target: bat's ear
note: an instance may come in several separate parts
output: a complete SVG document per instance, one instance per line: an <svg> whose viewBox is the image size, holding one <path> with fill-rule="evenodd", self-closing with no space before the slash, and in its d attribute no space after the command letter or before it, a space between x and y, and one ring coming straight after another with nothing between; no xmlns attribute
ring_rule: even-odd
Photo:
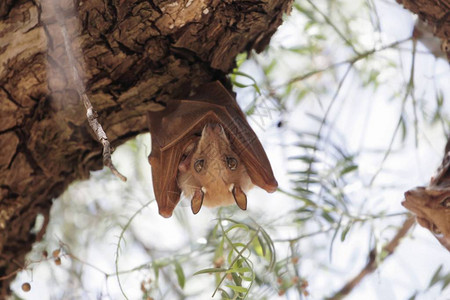
<svg viewBox="0 0 450 300"><path fill-rule="evenodd" d="M247 198L245 194L239 186L235 185L233 188L232 193L235 201L239 208L243 209L241 210L246 210L247 208Z"/></svg>
<svg viewBox="0 0 450 300"><path fill-rule="evenodd" d="M202 206L204 197L204 193L201 189L197 189L194 193L194 195L191 201L191 207L193 214L197 214L200 210Z"/></svg>

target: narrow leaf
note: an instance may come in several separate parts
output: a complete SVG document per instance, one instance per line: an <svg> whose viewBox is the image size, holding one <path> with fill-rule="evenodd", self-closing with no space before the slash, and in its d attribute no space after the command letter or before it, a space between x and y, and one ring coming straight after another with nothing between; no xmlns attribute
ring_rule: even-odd
<svg viewBox="0 0 450 300"><path fill-rule="evenodd" d="M240 293L245 293L247 292L247 288L241 286L231 285L225 285L234 291Z"/></svg>
<svg viewBox="0 0 450 300"><path fill-rule="evenodd" d="M177 276L178 283L183 290L185 283L185 277L184 272L180 264L179 264L176 260L174 264L175 268L175 272Z"/></svg>
<svg viewBox="0 0 450 300"><path fill-rule="evenodd" d="M346 236L350 229L352 225L351 221L350 223L346 225L346 226L343 230L341 234L341 242L343 242L345 240Z"/></svg>
<svg viewBox="0 0 450 300"><path fill-rule="evenodd" d="M431 280L429 284L429 287L431 287L435 284L441 279L440 274L441 271L443 267L443 265L440 265L433 275Z"/></svg>
<svg viewBox="0 0 450 300"><path fill-rule="evenodd" d="M203 274L208 273L206 274L212 273L216 273L225 272L229 269L223 268L209 268L205 269L198 271L193 274L194 276L196 275Z"/></svg>

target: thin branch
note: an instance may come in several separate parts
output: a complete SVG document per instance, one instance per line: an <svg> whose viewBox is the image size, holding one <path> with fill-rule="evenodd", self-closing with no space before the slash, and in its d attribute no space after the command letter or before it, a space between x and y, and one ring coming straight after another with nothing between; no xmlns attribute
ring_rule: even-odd
<svg viewBox="0 0 450 300"><path fill-rule="evenodd" d="M414 123L415 141L415 145L417 149L418 147L419 140L418 133L419 129L418 128L418 123L417 104L417 100L414 94L414 75L416 51L417 40L413 38L412 57L412 63L410 74L411 72L410 83L412 92L411 93L412 104L413 108L414 118Z"/></svg>
<svg viewBox="0 0 450 300"><path fill-rule="evenodd" d="M297 242L302 239L311 237L317 235L326 233L336 229L336 227L337 226L333 225L326 229L321 229L310 233L304 234L294 238L284 239L278 239L274 240L274 243L279 243L284 242L293 243Z"/></svg>
<svg viewBox="0 0 450 300"><path fill-rule="evenodd" d="M318 138L315 143L314 146L313 155L315 155L319 145L318 145L322 140L322 131L324 128L330 112L333 106L336 102L336 100L343 85L343 84L351 70L355 62L351 62L348 66L344 74L339 82L336 90L327 108L323 117L317 134ZM313 162L311 161L308 166L307 172L308 170L307 182L308 180L307 189L309 184L312 167ZM320 193L321 195L322 193L322 188L321 186Z"/></svg>
<svg viewBox="0 0 450 300"><path fill-rule="evenodd" d="M328 23L335 31L345 42L353 51L355 54L359 54L357 50L355 48L351 41L347 39L346 35L342 33L326 14L321 11L311 0L307 0L308 3L325 19L326 23Z"/></svg>
<svg viewBox="0 0 450 300"><path fill-rule="evenodd" d="M227 241L231 247L237 254L235 258L230 262L229 267L226 271L227 272L231 270L237 261L241 258L250 266L251 266L251 264L246 257L243 256L244 251L246 251L249 247L252 242L258 235L260 231L260 227L259 226L249 240L249 242L240 250L238 250L228 236L225 229L223 227L221 220L219 220L219 224L222 230L224 237ZM226 277L226 272L219 281L211 297L213 298L219 289ZM246 293L246 295L247 295L250 288L253 283L253 280L252 280L248 289ZM252 267L252 278L254 278L255 277L254 272Z"/></svg>
<svg viewBox="0 0 450 300"><path fill-rule="evenodd" d="M369 185L371 186L374 182L377 177L380 173L384 166L384 164L389 156L392 150L393 144L395 140L396 135L402 124L403 120L403 115L408 97L410 95L413 100L413 105L415 110L414 89L414 81L415 59L415 42L413 42L413 48L410 75L405 94L402 101L402 105L398 122L395 129L388 147L382 160L377 170L371 179ZM417 124L415 124L416 132L416 146L417 144ZM417 121L417 116L416 119Z"/></svg>
<svg viewBox="0 0 450 300"><path fill-rule="evenodd" d="M390 44L383 46L379 48L375 48L355 56L355 57L327 66L327 67L311 71L307 73L293 78L287 82L278 86L274 88L276 89L288 85L292 84L298 81L301 81L308 78L312 76L329 70L334 69L340 66L348 64L354 64L359 61L366 58L374 53L382 51L391 48L395 47L412 39L409 36L408 38L394 42Z"/></svg>
<svg viewBox="0 0 450 300"><path fill-rule="evenodd" d="M71 258L73 260L75 260L81 263L82 264L87 266L101 273L106 277L107 277L108 273L103 270L95 265L89 262L83 260L71 253L68 252L61 256L67 256Z"/></svg>
<svg viewBox="0 0 450 300"><path fill-rule="evenodd" d="M24 269L18 268L20 269L17 269L14 271L6 275L2 276L0 276L0 281L1 281L5 280L14 276L19 272L23 270Z"/></svg>
<svg viewBox="0 0 450 300"><path fill-rule="evenodd" d="M127 223L123 227L118 240L116 248L115 267L115 272L120 290L125 299L129 299L128 298L124 291L120 280L119 271L119 255L121 242L124 238L125 233L131 224L131 223L136 216L146 208L149 204L153 202L153 199L145 204L132 215L129 219Z"/></svg>
<svg viewBox="0 0 450 300"><path fill-rule="evenodd" d="M372 249L369 254L369 259L367 263L363 269L352 279L344 285L341 289L327 300L336 300L343 299L347 295L363 280L365 276L375 271L379 267L379 263L381 263L388 257L393 254L399 244L401 239L406 235L411 228L415 222L415 216L411 216L405 220L401 228L397 232L396 234L388 244L383 247L384 254L380 260L377 260L376 248Z"/></svg>
<svg viewBox="0 0 450 300"><path fill-rule="evenodd" d="M375 27L377 33L378 32L382 32L381 27L380 17L378 13L377 8L374 2L374 0L366 0L367 6L368 6L370 10L372 10L374 16L373 19L369 12L369 17L372 23L372 26Z"/></svg>

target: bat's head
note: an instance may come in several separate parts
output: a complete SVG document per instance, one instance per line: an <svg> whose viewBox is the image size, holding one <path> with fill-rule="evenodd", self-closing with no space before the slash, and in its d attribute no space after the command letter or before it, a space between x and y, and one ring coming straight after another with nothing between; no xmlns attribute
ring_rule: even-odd
<svg viewBox="0 0 450 300"><path fill-rule="evenodd" d="M242 162L239 156L233 149L225 131L221 124L213 123L207 123L202 130L201 137L197 143L193 143L186 148L185 155L179 165L178 179L178 184L185 197L191 199L191 207L194 214L198 213L202 205L209 206L209 207L230 205L236 203L241 209L245 210L247 206L247 201L245 193L252 187L252 183L245 166Z"/></svg>

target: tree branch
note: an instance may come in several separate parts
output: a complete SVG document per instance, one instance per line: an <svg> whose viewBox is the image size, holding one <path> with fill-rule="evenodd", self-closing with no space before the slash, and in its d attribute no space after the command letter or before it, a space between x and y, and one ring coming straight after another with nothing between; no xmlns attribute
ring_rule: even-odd
<svg viewBox="0 0 450 300"><path fill-rule="evenodd" d="M374 248L370 251L369 255L369 259L367 263L363 269L352 279L345 284L341 289L332 296L326 299L331 300L336 300L343 299L347 295L363 280L365 276L373 272L378 268L379 264L378 262L382 262L393 253L399 244L401 239L406 235L415 222L415 216L411 216L405 220L401 228L397 232L396 234L388 244L383 247L383 251L385 254L380 261L376 260L377 256L376 249Z"/></svg>

